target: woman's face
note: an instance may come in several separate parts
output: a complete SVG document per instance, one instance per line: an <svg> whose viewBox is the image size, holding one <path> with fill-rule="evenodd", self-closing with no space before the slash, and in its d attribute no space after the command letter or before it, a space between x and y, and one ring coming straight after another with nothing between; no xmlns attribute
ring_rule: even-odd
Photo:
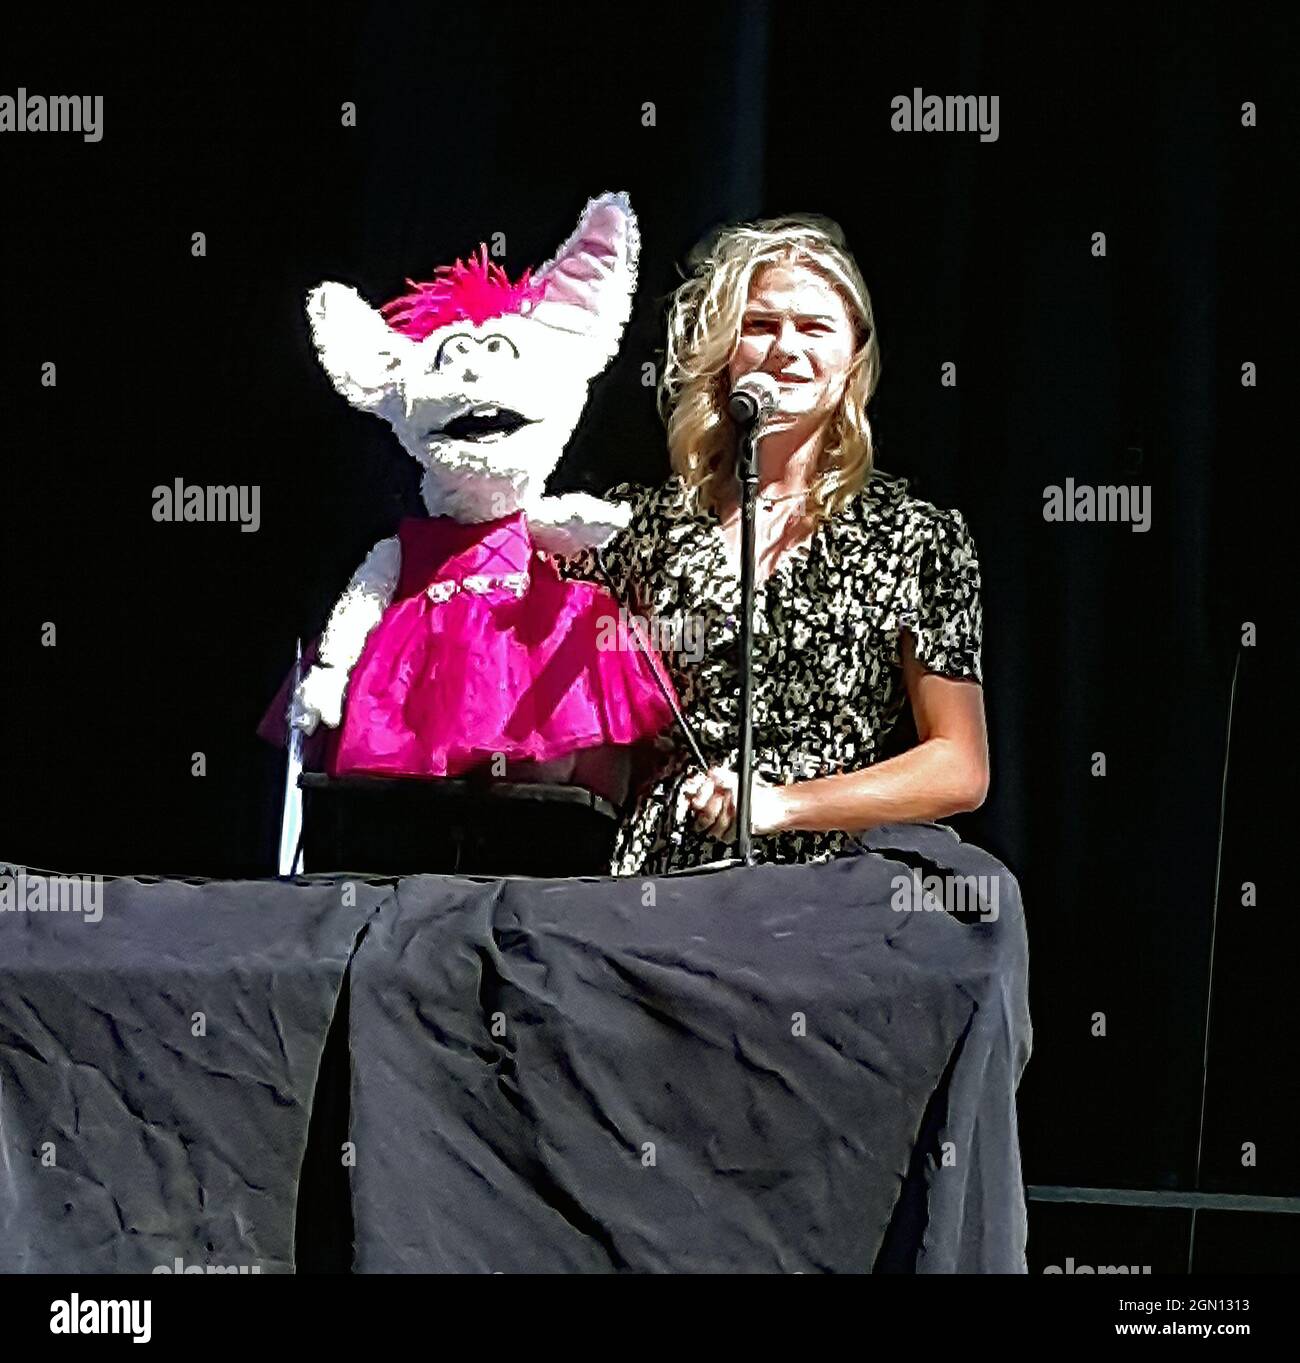
<svg viewBox="0 0 1300 1363"><path fill-rule="evenodd" d="M732 385L743 375L757 371L771 375L780 387L779 407L768 425L812 432L830 419L839 403L855 347L854 328L847 305L835 288L818 272L799 264L775 264L762 267L753 277L736 350L728 364L728 377Z"/></svg>

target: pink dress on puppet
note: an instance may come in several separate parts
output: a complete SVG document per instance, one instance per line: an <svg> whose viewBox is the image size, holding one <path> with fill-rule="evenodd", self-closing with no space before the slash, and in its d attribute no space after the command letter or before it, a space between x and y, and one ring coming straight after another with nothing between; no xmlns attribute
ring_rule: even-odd
<svg viewBox="0 0 1300 1363"><path fill-rule="evenodd" d="M341 728L328 758L331 775L362 773L419 776L456 776L493 759L545 761L600 744L628 745L656 736L672 722L672 712L650 668L655 668L672 695L672 685L658 657L651 658L629 634L617 603L603 586L560 578L553 564L535 548L523 512L484 524L464 524L448 517L404 519L399 526L402 571L394 599L368 638L349 679Z"/></svg>

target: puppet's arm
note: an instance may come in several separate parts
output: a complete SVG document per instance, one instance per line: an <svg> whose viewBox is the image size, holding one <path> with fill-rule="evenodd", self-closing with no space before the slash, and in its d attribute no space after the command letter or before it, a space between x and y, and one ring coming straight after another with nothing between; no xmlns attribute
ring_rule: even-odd
<svg viewBox="0 0 1300 1363"><path fill-rule="evenodd" d="M570 556L583 550L605 545L617 531L627 528L631 512L628 506L605 501L585 493L571 493L553 497L542 497L524 507L536 545L547 552L559 556Z"/></svg>
<svg viewBox="0 0 1300 1363"><path fill-rule="evenodd" d="M392 601L400 575L401 557L400 540L394 536L378 543L364 561L330 615L318 652L318 661L298 686L298 725L309 735L320 721L335 729L341 724L343 700L350 673L359 658L367 638Z"/></svg>

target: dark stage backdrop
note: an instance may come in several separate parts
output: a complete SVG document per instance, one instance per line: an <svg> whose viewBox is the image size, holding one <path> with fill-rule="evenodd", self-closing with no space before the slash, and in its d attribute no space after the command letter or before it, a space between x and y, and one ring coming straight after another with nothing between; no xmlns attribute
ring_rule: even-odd
<svg viewBox="0 0 1300 1363"><path fill-rule="evenodd" d="M104 136L0 135L3 312L0 357L4 570L3 859L78 871L267 875L273 866L281 764L252 731L290 661L294 634L312 635L366 549L418 506L416 470L385 426L336 397L311 351L302 300L316 282L339 278L378 303L499 231L512 274L551 255L592 193L626 188L642 223L642 285L620 357L602 379L552 488L591 490L667 472L663 439L641 366L658 358L665 298L692 243L715 222L796 208L839 218L872 289L885 363L873 412L881 465L969 519L982 557L993 786L985 808L957 825L1019 874L1029 923L1035 1049L1020 1097L1029 1182L1194 1186L1213 908L1219 912L1201 1187L1257 1193L1299 1193L1289 1146L1296 1056L1289 1006L1296 949L1282 867L1294 835L1261 792L1270 769L1293 781L1293 735L1263 678L1289 647L1266 593L1290 573L1291 544L1267 531L1266 508L1289 494L1293 441L1274 443L1262 415L1282 390L1281 353L1263 334L1278 289L1265 247L1281 237L1283 74L1295 34L1279 13L1242 6L743 5L556 8L410 3L289 12L221 8L155 20L120 11L92 28L42 12L6 18L2 91L103 94ZM260 487L261 529L154 523L152 488L175 481ZM999 96L999 136L893 131L891 99L922 92ZM1149 488L1151 527L1045 522L1044 489L1067 482ZM356 102L357 127L341 127L342 102Z"/></svg>

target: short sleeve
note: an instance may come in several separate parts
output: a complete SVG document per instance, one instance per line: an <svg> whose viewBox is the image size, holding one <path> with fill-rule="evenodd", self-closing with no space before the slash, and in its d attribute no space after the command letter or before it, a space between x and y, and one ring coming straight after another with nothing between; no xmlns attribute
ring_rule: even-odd
<svg viewBox="0 0 1300 1363"><path fill-rule="evenodd" d="M961 513L954 509L933 511L923 532L913 580L909 584L908 601L900 616L900 625L914 634L916 658L926 670L952 677L968 677L981 682L982 617L980 568L973 539Z"/></svg>
<svg viewBox="0 0 1300 1363"><path fill-rule="evenodd" d="M602 494L605 501L631 504L632 513L627 527L616 532L599 550L585 549L571 555L553 557L560 578L586 580L613 587L619 601L628 602L629 581L634 578L635 560L644 531L641 509L649 490L636 482L620 482ZM605 565L606 572L601 571L601 562Z"/></svg>

